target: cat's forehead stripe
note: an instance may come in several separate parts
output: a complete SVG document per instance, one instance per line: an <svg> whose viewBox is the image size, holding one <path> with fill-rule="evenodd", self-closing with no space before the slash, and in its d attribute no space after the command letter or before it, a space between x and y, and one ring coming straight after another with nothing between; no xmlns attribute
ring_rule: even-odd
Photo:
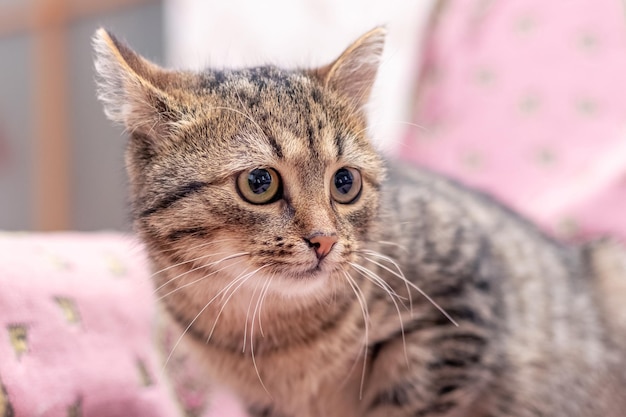
<svg viewBox="0 0 626 417"><path fill-rule="evenodd" d="M367 167L371 161L371 151L367 146L363 146L362 127L356 119L345 119L352 116L349 112L345 115L321 84L302 71L284 70L270 65L245 69L213 71L203 74L202 87L213 90L212 99L223 100L223 106L235 110L243 118L238 137L246 136L247 157L239 161L239 167L271 165L280 160L296 166L318 161L324 166L339 163L359 168Z"/></svg>

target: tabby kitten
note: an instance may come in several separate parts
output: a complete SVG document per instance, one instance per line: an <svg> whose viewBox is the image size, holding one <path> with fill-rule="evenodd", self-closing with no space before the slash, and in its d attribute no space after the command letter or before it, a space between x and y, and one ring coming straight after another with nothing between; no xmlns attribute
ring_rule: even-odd
<svg viewBox="0 0 626 417"><path fill-rule="evenodd" d="M623 416L626 411L626 355L625 350L626 255L609 242L574 248L556 242L490 199L430 172L384 162L368 140L364 110L378 67L384 43L384 30L379 27L362 36L330 65L312 70L287 70L273 66L197 72L169 71L148 62L102 29L94 37L101 98L108 116L126 127L130 135L126 157L135 229L148 249L160 298L205 367L207 375L233 388L254 416L479 416Z"/></svg>

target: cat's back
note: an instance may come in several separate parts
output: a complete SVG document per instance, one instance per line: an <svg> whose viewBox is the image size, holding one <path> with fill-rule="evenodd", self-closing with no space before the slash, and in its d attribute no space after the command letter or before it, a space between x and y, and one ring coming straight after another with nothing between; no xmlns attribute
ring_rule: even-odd
<svg viewBox="0 0 626 417"><path fill-rule="evenodd" d="M547 302L558 305L555 310L547 311L547 319L552 314L574 320L579 316L597 315L597 323L612 333L608 339L626 342L626 245L611 238L598 239L581 245L564 243L553 238L542 231L534 224L488 195L436 173L417 167L392 163L386 184L388 192L385 196L382 221L389 237L406 244L404 263L423 263L422 255L428 248L428 239L443 247L446 242L448 252L453 252L460 258L467 257L478 263L483 262L491 263L491 272L498 277L484 277L488 279L497 279L504 286L498 286L496 296L506 298L519 298L527 290L533 289L529 294L528 305L534 309L545 296ZM517 295L506 294L515 288ZM590 326L595 328L595 321L589 321ZM509 308L517 309L509 301ZM586 306L590 309L585 312L582 306Z"/></svg>
<svg viewBox="0 0 626 417"><path fill-rule="evenodd" d="M626 250L623 244L611 239L603 239L584 245L584 254L595 284L597 302L601 309L613 337L622 348L626 349Z"/></svg>
<svg viewBox="0 0 626 417"><path fill-rule="evenodd" d="M480 360L499 371L490 382L494 405L503 401L520 415L591 416L617 417L624 415L626 397L623 393L626 377L626 249L615 242L601 241L582 246L564 244L544 234L531 223L487 196L431 172L393 163L389 171L382 221L385 241L394 239L403 246L403 250L390 250L389 255L396 257L409 278L433 295L436 302L453 313L461 310L457 306L467 306L471 314L459 319L459 327L468 329L475 328L489 337Z"/></svg>

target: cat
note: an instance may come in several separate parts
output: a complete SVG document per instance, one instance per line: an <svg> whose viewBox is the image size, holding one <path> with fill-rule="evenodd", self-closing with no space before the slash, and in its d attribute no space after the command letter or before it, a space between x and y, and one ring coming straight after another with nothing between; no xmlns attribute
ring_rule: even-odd
<svg viewBox="0 0 626 417"><path fill-rule="evenodd" d="M194 351L207 376L233 389L253 416L309 417L394 416L497 417L508 416L619 417L626 411L626 256L621 246L606 240L575 246L558 242L489 197L432 172L385 160L368 139L365 110L383 51L386 30L376 27L351 44L333 63L316 69L287 69L271 66L191 72L164 69L143 58L102 28L94 36L100 99L110 120L123 124L130 134L126 155L134 228L147 248L161 302Z"/></svg>

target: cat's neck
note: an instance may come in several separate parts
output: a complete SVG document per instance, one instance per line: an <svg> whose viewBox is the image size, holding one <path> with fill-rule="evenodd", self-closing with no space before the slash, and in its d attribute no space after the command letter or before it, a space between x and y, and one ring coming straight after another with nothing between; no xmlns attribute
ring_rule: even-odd
<svg viewBox="0 0 626 417"><path fill-rule="evenodd" d="M343 288L338 288L331 298L320 298L313 296L295 296L291 297L268 290L261 285L250 284L242 286L232 293L226 293L221 296L214 296L220 291L211 292L210 285L200 293L181 291L167 294L163 299L167 308L187 333L204 343L235 352L248 350L252 344L258 354L268 351L284 350L296 345L313 344L341 327L350 326L363 326L361 311L358 304L354 302L354 294ZM181 273L173 269L167 274L173 277ZM192 271L190 281L194 280Z"/></svg>

